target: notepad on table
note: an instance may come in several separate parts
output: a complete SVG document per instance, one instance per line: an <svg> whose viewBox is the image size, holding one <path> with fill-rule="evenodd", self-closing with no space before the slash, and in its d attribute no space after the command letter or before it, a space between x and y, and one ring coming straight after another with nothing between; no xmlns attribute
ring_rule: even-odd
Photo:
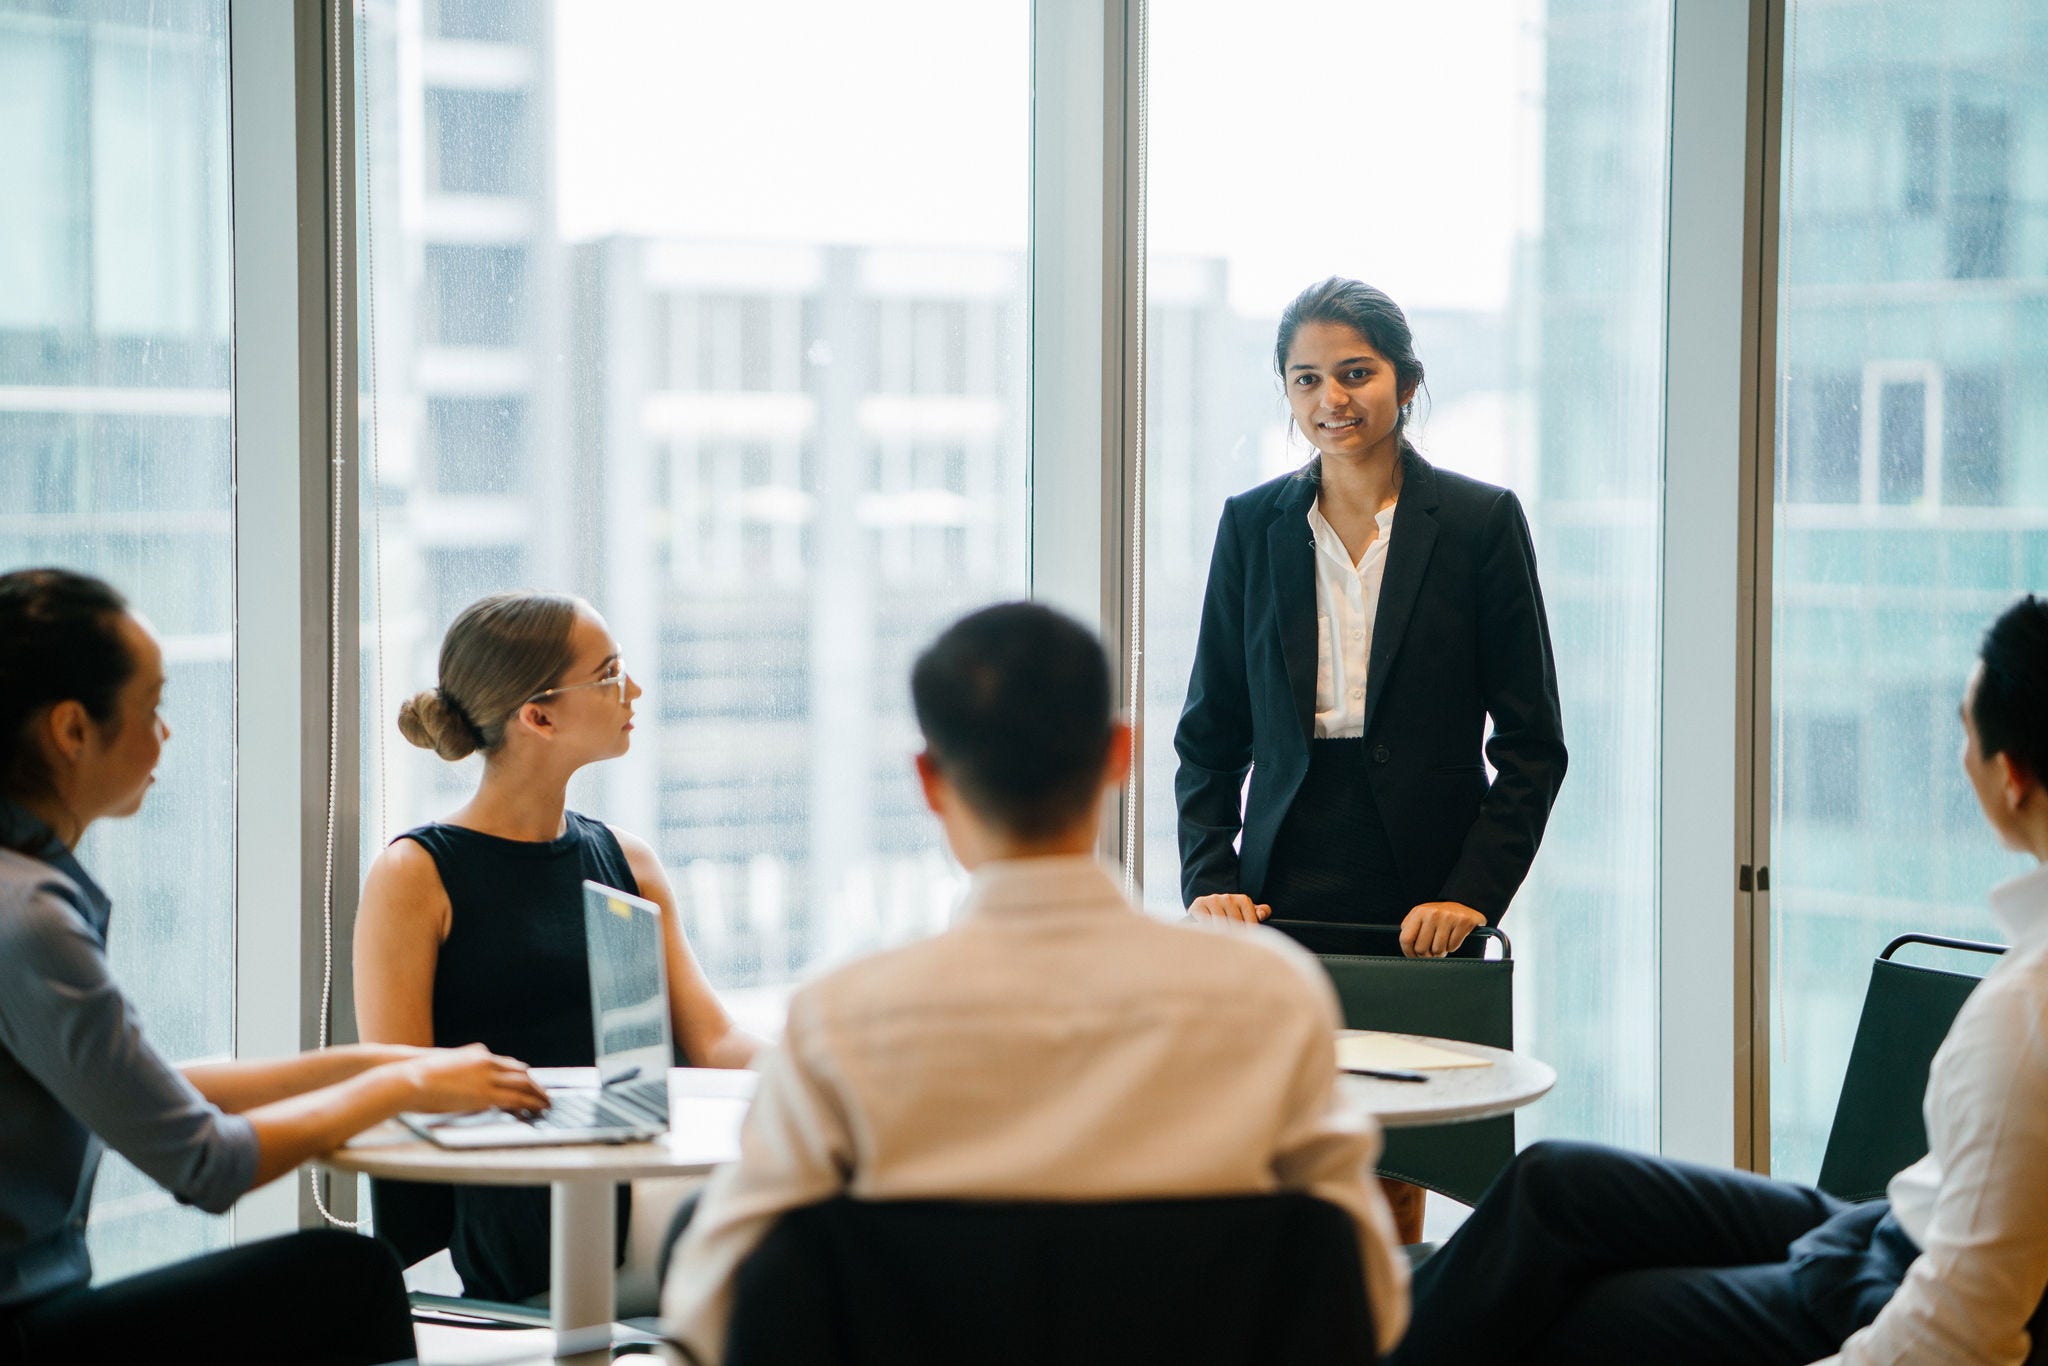
<svg viewBox="0 0 2048 1366"><path fill-rule="evenodd" d="M1336 1040L1338 1068L1345 1071L1420 1071L1491 1066L1491 1060L1423 1043L1394 1034L1374 1032L1344 1034Z"/></svg>

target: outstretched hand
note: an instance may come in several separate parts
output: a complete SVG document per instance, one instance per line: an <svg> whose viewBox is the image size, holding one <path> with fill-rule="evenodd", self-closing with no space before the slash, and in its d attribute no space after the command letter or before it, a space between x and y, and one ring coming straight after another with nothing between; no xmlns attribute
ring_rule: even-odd
<svg viewBox="0 0 2048 1366"><path fill-rule="evenodd" d="M408 1060L391 1065L405 1069L413 1092L408 1108L430 1112L464 1112L495 1108L519 1111L547 1110L549 1103L547 1092L533 1080L525 1063L492 1053L480 1043L457 1048L422 1050Z"/></svg>

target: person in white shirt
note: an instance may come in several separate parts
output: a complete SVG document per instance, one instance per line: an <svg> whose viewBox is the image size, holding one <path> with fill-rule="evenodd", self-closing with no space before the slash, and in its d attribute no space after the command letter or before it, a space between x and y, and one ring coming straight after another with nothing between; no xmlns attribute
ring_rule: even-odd
<svg viewBox="0 0 2048 1366"><path fill-rule="evenodd" d="M1045 606L1017 602L984 609L951 626L916 662L911 693L926 747L915 761L924 794L972 885L947 932L852 963L797 992L784 1036L764 1065L736 1162L715 1174L676 1252L663 1293L663 1332L704 1364L721 1359L734 1273L782 1213L844 1193L860 1199L1114 1200L1304 1191L1342 1207L1355 1220L1374 1327L1383 1348L1397 1339L1406 1320L1406 1266L1371 1171L1380 1137L1371 1119L1334 1110L1336 998L1316 960L1275 932L1248 926L1169 925L1143 915L1093 852L1102 804L1128 769L1132 734L1114 715L1109 663L1096 638Z"/></svg>
<svg viewBox="0 0 2048 1366"><path fill-rule="evenodd" d="M1923 1105L1931 1151L1890 1181L1887 1199L1851 1205L1794 1184L1580 1144L1534 1144L1511 1164L1457 1235L1416 1274L1413 1326L1393 1361L1403 1366L1431 1363L1771 1363L1855 1366L1901 1363L1986 1366L2048 1361L2042 1300L2048 1285L2048 784L2048 605L2030 596L2006 611L1988 631L1961 705L1962 766L1992 829L2007 846L2030 854L2043 865L1994 889L1989 900L2010 948L1966 1002L1933 1062Z"/></svg>

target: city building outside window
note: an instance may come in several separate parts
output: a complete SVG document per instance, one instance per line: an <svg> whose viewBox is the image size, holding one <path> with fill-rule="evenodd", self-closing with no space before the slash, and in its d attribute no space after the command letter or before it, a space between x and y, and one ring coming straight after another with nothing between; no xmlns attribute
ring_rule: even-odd
<svg viewBox="0 0 2048 1366"><path fill-rule="evenodd" d="M0 241L8 244L0 262L0 569L54 564L103 576L123 592L162 638L168 677L162 713L172 729L149 801L136 819L101 822L89 832L81 855L116 901L109 945L113 971L135 1002L152 1043L174 1061L223 1056L232 1051L235 962L232 490L230 455L230 261L227 20L225 0L169 0L146 6L88 0L56 7L0 3ZM228 1244L232 1226L189 1209L111 1153L101 1165L88 1232L96 1276L103 1281Z"/></svg>

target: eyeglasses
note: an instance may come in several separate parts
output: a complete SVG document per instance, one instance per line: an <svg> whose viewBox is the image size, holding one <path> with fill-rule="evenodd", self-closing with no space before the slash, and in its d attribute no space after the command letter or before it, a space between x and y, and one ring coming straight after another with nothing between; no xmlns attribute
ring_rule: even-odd
<svg viewBox="0 0 2048 1366"><path fill-rule="evenodd" d="M616 689L620 705L626 704L629 679L622 660L617 660L614 664L611 672L598 679L583 683L545 689L529 697L522 705L541 702L561 694L590 688L609 687Z"/></svg>

